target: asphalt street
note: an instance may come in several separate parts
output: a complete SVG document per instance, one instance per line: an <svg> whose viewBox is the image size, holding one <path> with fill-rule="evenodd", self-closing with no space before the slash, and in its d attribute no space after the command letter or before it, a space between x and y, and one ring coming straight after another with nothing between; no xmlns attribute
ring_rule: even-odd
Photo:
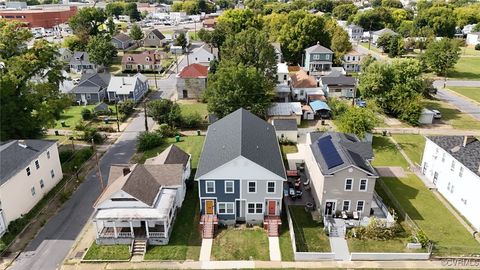
<svg viewBox="0 0 480 270"><path fill-rule="evenodd" d="M471 101L467 99L453 93L448 90L443 89L444 81L442 80L438 80L433 82L433 87L437 88L437 92L436 97L449 103L457 108L464 113L469 114L476 119L480 121L480 107L478 104ZM452 86L475 87L480 87L480 81L459 81L453 80L446 82L446 86Z"/></svg>
<svg viewBox="0 0 480 270"><path fill-rule="evenodd" d="M73 193L71 198L65 203L63 207L53 218L48 221L38 235L31 242L8 269L21 270L50 270L59 268L84 226L88 221L93 212L93 205L101 192L101 186L99 178L96 174L96 170L92 170L77 190ZM145 125L143 113L139 113L132 121L116 142L109 148L100 161L100 168L102 176L106 183L111 164L123 164L128 163L135 152L136 148L136 137L138 133L145 130ZM149 118L149 127L153 127L153 120Z"/></svg>

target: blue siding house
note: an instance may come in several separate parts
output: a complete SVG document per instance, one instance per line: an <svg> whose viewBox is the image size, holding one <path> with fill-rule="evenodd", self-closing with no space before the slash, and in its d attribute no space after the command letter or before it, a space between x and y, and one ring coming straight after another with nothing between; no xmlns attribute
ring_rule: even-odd
<svg viewBox="0 0 480 270"><path fill-rule="evenodd" d="M273 126L244 109L239 109L214 123L209 126L195 178L199 185L200 211L202 216L214 216L217 221L224 224L234 224L238 222L245 222L251 224L258 224L264 222L265 217L278 217L282 211L283 184L286 179L285 170L279 146Z"/></svg>
<svg viewBox="0 0 480 270"><path fill-rule="evenodd" d="M309 75L315 76L324 75L330 72L333 62L333 52L329 49L320 45L317 41L317 44L306 49L305 50L305 54L304 65L303 69L309 73Z"/></svg>

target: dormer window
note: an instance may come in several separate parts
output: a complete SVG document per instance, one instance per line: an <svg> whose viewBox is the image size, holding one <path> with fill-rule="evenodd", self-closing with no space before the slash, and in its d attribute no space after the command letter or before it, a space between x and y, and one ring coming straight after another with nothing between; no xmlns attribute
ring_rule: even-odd
<svg viewBox="0 0 480 270"><path fill-rule="evenodd" d="M146 57L145 59L148 63L149 61L150 63L151 59L150 57Z"/></svg>
<svg viewBox="0 0 480 270"><path fill-rule="evenodd" d="M128 59L128 61L132 61L132 57L129 56Z"/></svg>

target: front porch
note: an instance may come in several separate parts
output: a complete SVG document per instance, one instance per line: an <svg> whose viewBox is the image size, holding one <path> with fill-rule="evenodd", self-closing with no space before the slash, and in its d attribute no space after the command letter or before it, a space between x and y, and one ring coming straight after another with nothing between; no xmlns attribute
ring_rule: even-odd
<svg viewBox="0 0 480 270"><path fill-rule="evenodd" d="M312 62L314 63L310 63L309 67L310 75L314 76L317 75L325 75L331 72L332 63L330 62Z"/></svg>

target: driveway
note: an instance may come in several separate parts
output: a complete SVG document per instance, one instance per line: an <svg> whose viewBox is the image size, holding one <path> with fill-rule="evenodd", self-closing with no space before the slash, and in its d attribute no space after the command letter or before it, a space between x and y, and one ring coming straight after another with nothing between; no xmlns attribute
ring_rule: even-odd
<svg viewBox="0 0 480 270"><path fill-rule="evenodd" d="M61 210L50 220L45 225L38 235L29 244L8 269L23 270L48 270L57 269L61 264L75 242L75 240L89 219L93 212L93 205L101 192L101 185L94 168L88 175L84 181L65 204ZM119 138L116 143L111 146L100 160L100 170L105 183L107 180L111 164L128 163L136 150L136 137L140 131L144 131L145 127L143 113L139 113L132 121L123 133ZM153 120L149 118L149 127L153 127Z"/></svg>
<svg viewBox="0 0 480 270"><path fill-rule="evenodd" d="M475 103L468 99L462 97L453 93L448 90L443 89L444 81L442 80L437 80L433 82L433 86L437 89L436 97L449 103L457 108L464 113L469 114L476 119L480 121L480 107ZM446 81L446 86L475 87L480 87L480 81L472 81L464 80L462 81L458 80Z"/></svg>

